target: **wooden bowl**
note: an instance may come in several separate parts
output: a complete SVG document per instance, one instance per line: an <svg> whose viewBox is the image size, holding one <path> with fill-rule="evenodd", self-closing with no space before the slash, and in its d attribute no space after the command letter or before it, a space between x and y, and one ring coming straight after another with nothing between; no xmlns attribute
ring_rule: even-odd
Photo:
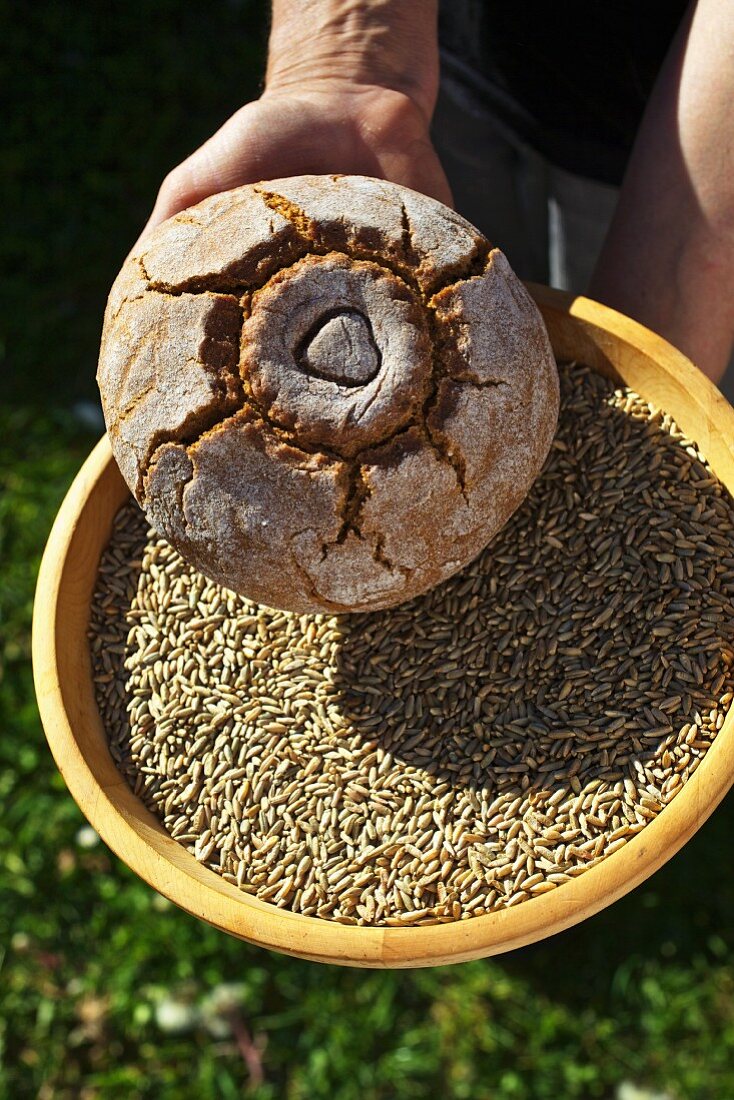
<svg viewBox="0 0 734 1100"><path fill-rule="evenodd" d="M731 711L699 767L670 804L636 836L598 865L551 891L505 910L452 923L409 928L349 926L293 913L247 895L195 860L131 792L110 756L95 699L86 632L99 558L109 538L114 515L129 495L104 436L83 465L59 511L44 554L36 592L33 627L33 660L36 690L43 724L57 765L82 812L112 850L155 889L195 916L244 940L312 960L367 967L414 967L456 962L503 952L557 933L603 908L649 877L691 837L726 793L734 777L734 718ZM734 411L713 385L680 352L637 323L597 303L538 286L530 287L545 319L557 358L577 360L608 376L619 377L642 396L672 414L684 431L698 442L720 480L734 493Z"/></svg>

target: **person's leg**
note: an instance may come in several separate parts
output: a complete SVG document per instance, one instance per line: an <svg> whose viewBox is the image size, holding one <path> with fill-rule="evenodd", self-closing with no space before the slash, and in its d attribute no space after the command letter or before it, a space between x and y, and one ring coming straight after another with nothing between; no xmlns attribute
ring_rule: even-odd
<svg viewBox="0 0 734 1100"><path fill-rule="evenodd" d="M456 209L506 254L514 270L521 278L544 283L548 283L548 221L547 166L544 159L503 126L478 99L473 91L443 69L441 86L431 134L453 192Z"/></svg>
<svg viewBox="0 0 734 1100"><path fill-rule="evenodd" d="M549 280L551 285L580 294L585 293L610 223L618 197L618 188L570 173L554 166L548 168Z"/></svg>

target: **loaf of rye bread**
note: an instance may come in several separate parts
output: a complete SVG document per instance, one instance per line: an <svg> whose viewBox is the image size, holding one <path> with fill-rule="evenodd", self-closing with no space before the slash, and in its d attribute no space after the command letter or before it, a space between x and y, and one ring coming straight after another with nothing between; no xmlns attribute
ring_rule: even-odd
<svg viewBox="0 0 734 1100"><path fill-rule="evenodd" d="M152 525L204 574L260 603L299 612L368 611L408 600L454 574L484 547L522 501L546 459L559 415L557 369L540 313L503 255L466 221L438 202L400 186L360 176L303 176L247 186L209 198L164 223L128 258L112 289L105 316L98 375L109 439L121 472Z"/></svg>

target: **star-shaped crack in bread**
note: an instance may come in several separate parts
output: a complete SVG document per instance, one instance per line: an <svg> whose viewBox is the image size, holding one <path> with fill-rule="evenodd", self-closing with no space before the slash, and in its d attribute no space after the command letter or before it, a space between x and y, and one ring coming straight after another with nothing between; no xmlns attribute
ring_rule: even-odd
<svg viewBox="0 0 734 1100"><path fill-rule="evenodd" d="M361 202L346 207L341 177L301 177L219 195L165 224L141 254L130 258L110 294L99 375L109 433L122 472L155 526L211 577L262 602L285 606L282 590L289 565L295 580L285 598L293 610L368 610L423 591L472 558L521 501L547 453L557 415L557 376L538 312L504 258L464 221L432 200L379 181L347 178ZM326 331L331 372L339 357L328 324L346 316L367 364L355 360L346 381L309 368L303 350L318 332Z"/></svg>

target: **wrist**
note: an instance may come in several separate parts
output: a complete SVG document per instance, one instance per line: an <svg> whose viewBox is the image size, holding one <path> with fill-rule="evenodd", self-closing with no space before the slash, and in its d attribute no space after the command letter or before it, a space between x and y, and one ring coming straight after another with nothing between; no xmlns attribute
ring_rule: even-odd
<svg viewBox="0 0 734 1100"><path fill-rule="evenodd" d="M437 36L437 0L274 0L265 87L267 94L308 90L333 91L337 94L353 91L381 89L400 93L410 99L429 124L437 95L439 71Z"/></svg>

